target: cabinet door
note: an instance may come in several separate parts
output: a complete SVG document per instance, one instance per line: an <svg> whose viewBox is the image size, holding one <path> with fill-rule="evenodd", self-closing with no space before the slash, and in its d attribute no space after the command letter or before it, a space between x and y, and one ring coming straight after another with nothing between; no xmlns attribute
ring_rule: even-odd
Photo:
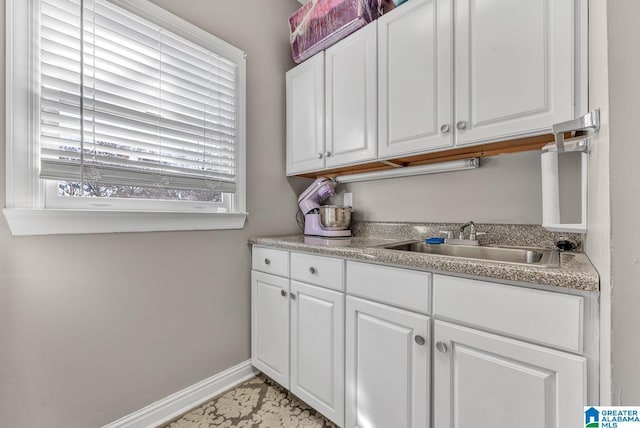
<svg viewBox="0 0 640 428"><path fill-rule="evenodd" d="M324 53L321 52L286 73L287 161L287 175L314 170L320 170L324 168L324 128L325 124L324 109Z"/></svg>
<svg viewBox="0 0 640 428"><path fill-rule="evenodd" d="M378 19L379 126L379 156L388 158L395 155L433 150L453 145L452 116L452 49L451 0L412 0Z"/></svg>
<svg viewBox="0 0 640 428"><path fill-rule="evenodd" d="M486 428L572 428L583 427L583 407L586 401L586 359L582 357L526 343L436 320L434 331L434 398L435 426L439 428L459 428L463 427Z"/></svg>
<svg viewBox="0 0 640 428"><path fill-rule="evenodd" d="M289 279L254 271L252 271L251 278L252 293L251 312L251 344L252 364L261 371L286 388L289 388Z"/></svg>
<svg viewBox="0 0 640 428"><path fill-rule="evenodd" d="M497 0L493 1L457 0L455 4L455 32L456 144L463 145L497 140L501 138L523 136L551 130L552 123L573 119L574 113L574 29L573 0Z"/></svg>
<svg viewBox="0 0 640 428"><path fill-rule="evenodd" d="M291 281L291 374L290 391L341 427L344 419L344 294L314 286Z"/></svg>
<svg viewBox="0 0 640 428"><path fill-rule="evenodd" d="M327 168L375 159L377 155L377 45L377 29L375 21L325 51L326 93L326 105L325 164Z"/></svg>
<svg viewBox="0 0 640 428"><path fill-rule="evenodd" d="M429 359L430 353L429 318L418 314L348 296L346 300L346 427L395 428L426 428L429 423Z"/></svg>

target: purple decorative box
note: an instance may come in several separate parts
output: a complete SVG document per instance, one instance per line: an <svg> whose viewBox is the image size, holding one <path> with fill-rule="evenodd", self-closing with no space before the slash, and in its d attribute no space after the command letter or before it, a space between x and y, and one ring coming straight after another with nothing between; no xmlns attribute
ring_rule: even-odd
<svg viewBox="0 0 640 428"><path fill-rule="evenodd" d="M300 63L312 56L316 53L327 48L343 38L376 19L383 13L383 5L389 1L383 0L311 0L289 17L290 36L293 58L296 63Z"/></svg>

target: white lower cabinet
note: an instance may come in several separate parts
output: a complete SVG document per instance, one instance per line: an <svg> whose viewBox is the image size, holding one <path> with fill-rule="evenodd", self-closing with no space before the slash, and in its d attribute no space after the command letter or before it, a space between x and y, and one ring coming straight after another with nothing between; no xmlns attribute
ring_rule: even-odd
<svg viewBox="0 0 640 428"><path fill-rule="evenodd" d="M516 427L574 428L583 427L583 408L587 403L587 362L584 339L585 297L442 275L434 275L433 282L434 334L434 423L436 428L507 428Z"/></svg>
<svg viewBox="0 0 640 428"><path fill-rule="evenodd" d="M434 426L438 428L460 428L464 427L485 428L576 428L584 426L582 418L586 397L586 358L540 346L437 320L434 329Z"/></svg>
<svg viewBox="0 0 640 428"><path fill-rule="evenodd" d="M329 290L295 281L291 281L291 356L290 391L338 425L343 425L344 412L344 293Z"/></svg>
<svg viewBox="0 0 640 428"><path fill-rule="evenodd" d="M251 308L252 313L251 328L251 341L252 365L257 368L275 381L288 389L289 385L289 279L252 270L251 281L251 295L252 299Z"/></svg>
<svg viewBox="0 0 640 428"><path fill-rule="evenodd" d="M340 427L344 425L344 319L343 260L285 252L287 257L282 257L282 251L254 247L251 279L252 319L251 323L252 365L301 399ZM276 272L287 277L265 273ZM307 282L323 285L312 285Z"/></svg>
<svg viewBox="0 0 640 428"><path fill-rule="evenodd" d="M597 297L555 292L414 270L312 255L257 248L254 252L252 279L252 364L338 425L351 428L577 428L582 426L583 406L587 404L587 392L594 385L588 383L587 373L597 373L597 355L593 351L597 328L592 303Z"/></svg>
<svg viewBox="0 0 640 428"><path fill-rule="evenodd" d="M346 427L375 428L426 428L429 424L429 395L430 349L429 320L427 316L358 298L348 295L346 306Z"/></svg>

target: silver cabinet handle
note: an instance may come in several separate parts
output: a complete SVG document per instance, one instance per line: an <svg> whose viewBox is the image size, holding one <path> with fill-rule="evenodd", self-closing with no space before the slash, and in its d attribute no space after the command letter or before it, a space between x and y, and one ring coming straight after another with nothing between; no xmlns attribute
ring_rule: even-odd
<svg viewBox="0 0 640 428"><path fill-rule="evenodd" d="M450 131L450 128L448 124L443 124L440 128L441 132L446 134L447 133Z"/></svg>
<svg viewBox="0 0 640 428"><path fill-rule="evenodd" d="M310 266L309 271L311 274L316 274L317 271L315 267L311 267Z"/></svg>
<svg viewBox="0 0 640 428"><path fill-rule="evenodd" d="M456 127L458 130L462 130L466 129L467 126L467 122L465 121L458 121L456 125Z"/></svg>
<svg viewBox="0 0 640 428"><path fill-rule="evenodd" d="M293 301L294 299L295 301L296 297L295 293L290 293L290 297Z"/></svg>
<svg viewBox="0 0 640 428"><path fill-rule="evenodd" d="M281 290L281 296L285 297L287 296L287 292L285 290Z"/></svg>
<svg viewBox="0 0 640 428"><path fill-rule="evenodd" d="M317 158L320 159L324 158L323 157L323 153L318 152L320 153L317 154Z"/></svg>
<svg viewBox="0 0 640 428"><path fill-rule="evenodd" d="M264 261L265 265L270 265L271 262L269 258L265 258Z"/></svg>
<svg viewBox="0 0 640 428"><path fill-rule="evenodd" d="M329 157L331 156L331 152L330 151L326 151L324 154L325 157Z"/></svg>
<svg viewBox="0 0 640 428"><path fill-rule="evenodd" d="M426 342L425 338L423 336L417 335L414 337L415 343L421 346L425 344Z"/></svg>
<svg viewBox="0 0 640 428"><path fill-rule="evenodd" d="M441 341L440 341L436 343L436 348L439 352L443 353L447 353L448 352L448 348L447 344Z"/></svg>

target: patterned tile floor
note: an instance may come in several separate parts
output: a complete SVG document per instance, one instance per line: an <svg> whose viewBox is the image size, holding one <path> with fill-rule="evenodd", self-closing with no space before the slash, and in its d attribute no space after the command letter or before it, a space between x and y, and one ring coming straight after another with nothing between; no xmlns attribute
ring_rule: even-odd
<svg viewBox="0 0 640 428"><path fill-rule="evenodd" d="M260 374L208 402L160 428L211 428L215 427L234 428L247 428L251 427L270 428L337 428L336 425L327 420L321 415L264 375Z"/></svg>

